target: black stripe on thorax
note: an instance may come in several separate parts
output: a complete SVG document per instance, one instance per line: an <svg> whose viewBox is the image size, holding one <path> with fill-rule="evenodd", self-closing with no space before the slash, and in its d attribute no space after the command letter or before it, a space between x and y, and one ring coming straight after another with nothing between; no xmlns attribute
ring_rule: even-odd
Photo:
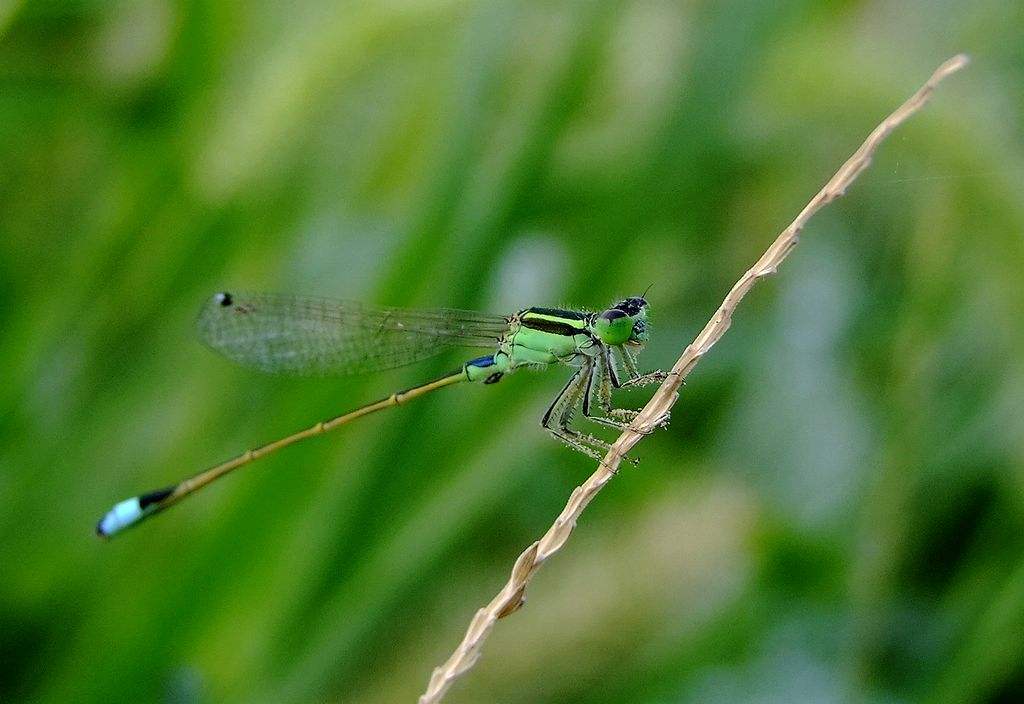
<svg viewBox="0 0 1024 704"><path fill-rule="evenodd" d="M524 311L519 322L523 327L547 333L565 336L589 335L586 325L587 315L573 311L564 311L556 309L532 308ZM580 323L568 322L569 321L580 321ZM551 318L562 318L563 320L553 319Z"/></svg>
<svg viewBox="0 0 1024 704"><path fill-rule="evenodd" d="M536 318L524 317L521 323L523 327L548 333L566 336L574 336L580 334L584 334L585 330L571 325L567 323L559 322L541 318Z"/></svg>
<svg viewBox="0 0 1024 704"><path fill-rule="evenodd" d="M541 315L556 317L574 320L586 320L589 314L582 312L569 310L538 307L532 307L523 312L524 314L535 313Z"/></svg>

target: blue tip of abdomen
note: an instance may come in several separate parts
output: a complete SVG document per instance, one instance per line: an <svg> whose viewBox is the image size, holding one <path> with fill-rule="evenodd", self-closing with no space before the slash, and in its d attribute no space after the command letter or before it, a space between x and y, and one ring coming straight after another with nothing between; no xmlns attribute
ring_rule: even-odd
<svg viewBox="0 0 1024 704"><path fill-rule="evenodd" d="M133 497L117 504L98 522L96 529L97 535L101 537L109 537L135 523L144 516L138 497Z"/></svg>

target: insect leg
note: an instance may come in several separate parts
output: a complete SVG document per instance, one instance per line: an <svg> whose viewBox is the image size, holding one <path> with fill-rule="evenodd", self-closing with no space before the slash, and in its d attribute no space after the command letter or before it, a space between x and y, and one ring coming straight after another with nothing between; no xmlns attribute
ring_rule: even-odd
<svg viewBox="0 0 1024 704"><path fill-rule="evenodd" d="M628 422L614 417L616 415L612 406L611 389L613 385L614 372L609 363L610 359L608 348L604 347L600 356L596 357L594 363L595 367L587 387L587 392L584 397L583 410L584 417L594 422L621 430L628 426ZM597 387L598 401L605 415L599 416L592 413L591 397L594 391L595 383Z"/></svg>
<svg viewBox="0 0 1024 704"><path fill-rule="evenodd" d="M593 375L594 363L588 358L573 375L548 409L542 420L542 426L556 438L578 451L592 458L601 460L602 456L595 448L607 451L612 445L590 434L581 433L569 427L575 409L583 401L589 402L585 397Z"/></svg>
<svg viewBox="0 0 1024 704"><path fill-rule="evenodd" d="M617 350L620 354L629 379L621 385L624 387L640 387L662 383L668 376L666 372L658 370L645 374L639 372L635 355L626 346L618 346Z"/></svg>
<svg viewBox="0 0 1024 704"><path fill-rule="evenodd" d="M609 369L612 383L617 388L644 386L662 382L668 375L661 371L657 371L642 375L638 373L635 356L624 346L620 346L614 349L620 354L629 379L623 383L615 384L617 377L614 373L616 357L609 347L606 363ZM637 410L612 407L609 389L605 410L608 416L622 422L624 426L633 421L640 412ZM670 416L666 413L665 417L657 424L661 427L666 427Z"/></svg>
<svg viewBox="0 0 1024 704"><path fill-rule="evenodd" d="M658 370L644 374L639 373L635 356L626 346L622 345L614 348L605 348L606 363L608 368L612 384L616 388L644 386L655 384L659 384L668 377L668 373ZM628 378L624 383L620 381L617 373L616 352L621 356Z"/></svg>

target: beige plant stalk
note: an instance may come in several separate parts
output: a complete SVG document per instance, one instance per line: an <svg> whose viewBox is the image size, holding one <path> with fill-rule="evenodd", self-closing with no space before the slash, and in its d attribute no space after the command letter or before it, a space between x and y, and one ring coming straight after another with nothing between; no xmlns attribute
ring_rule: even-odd
<svg viewBox="0 0 1024 704"><path fill-rule="evenodd" d="M686 347L665 380L628 429L623 432L591 476L573 491L564 509L542 538L528 547L516 560L507 583L489 604L477 611L463 639L447 661L434 670L425 693L419 699L419 704L434 704L440 701L454 681L472 667L478 658L483 644L497 620L514 612L523 604L527 586L542 564L564 546L582 512L614 475L624 455L657 427L678 399L678 390L686 377L729 328L736 307L757 281L775 273L798 241L799 234L811 217L821 208L841 196L863 170L868 167L877 148L892 131L921 108L941 81L967 64L968 58L962 54L945 61L920 89L876 127L863 143L732 288L714 315L693 342Z"/></svg>

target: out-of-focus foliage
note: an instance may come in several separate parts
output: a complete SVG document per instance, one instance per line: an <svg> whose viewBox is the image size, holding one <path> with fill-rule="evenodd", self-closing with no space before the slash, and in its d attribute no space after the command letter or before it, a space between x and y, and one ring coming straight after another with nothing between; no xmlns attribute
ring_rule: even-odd
<svg viewBox="0 0 1024 704"><path fill-rule="evenodd" d="M364 378L294 380L265 377L232 366L194 343L193 316L204 297L224 287L306 293L391 304L509 310L528 305L600 306L649 286L656 331L643 365L669 366L741 273L875 125L949 55L967 50L975 61L885 145L870 172L813 224L785 268L744 303L729 334L690 379L669 428L640 445L641 467L624 471L587 513L569 547L535 580L526 609L499 625L476 669L451 692L454 702L1013 702L1024 696L1024 40L1024 15L1018 2L583 2L0 2L0 701L58 702L411 702L479 607L501 586L514 555L543 531L593 463L550 440L535 425L565 374L520 372L494 387L461 387L369 419L266 460L112 543L99 543L91 528L110 503L455 366L457 356Z"/></svg>

